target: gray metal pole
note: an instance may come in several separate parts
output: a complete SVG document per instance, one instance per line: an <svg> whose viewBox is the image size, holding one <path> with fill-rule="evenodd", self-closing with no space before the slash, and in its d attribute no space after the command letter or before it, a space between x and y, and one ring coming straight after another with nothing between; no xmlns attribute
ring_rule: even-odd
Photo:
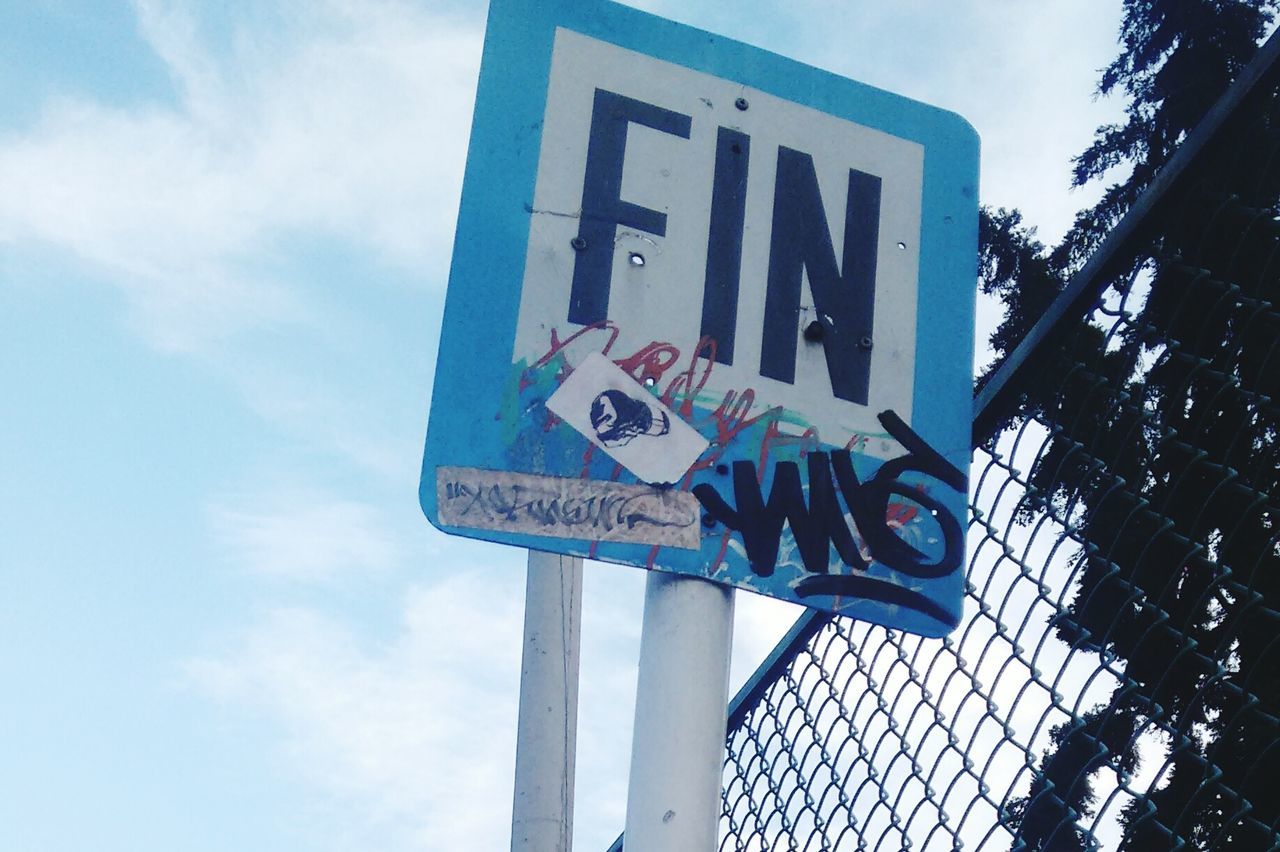
<svg viewBox="0 0 1280 852"><path fill-rule="evenodd" d="M625 830L625 852L709 852L716 848L724 751L733 611L733 591L708 581L651 571L647 580Z"/></svg>
<svg viewBox="0 0 1280 852"><path fill-rule="evenodd" d="M511 844L512 852L570 852L572 846L573 806L581 615L582 559L529 550Z"/></svg>

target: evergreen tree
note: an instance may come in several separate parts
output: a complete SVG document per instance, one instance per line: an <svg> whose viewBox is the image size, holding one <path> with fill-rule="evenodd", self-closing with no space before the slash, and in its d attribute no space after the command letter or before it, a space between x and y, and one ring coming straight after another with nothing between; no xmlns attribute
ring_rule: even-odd
<svg viewBox="0 0 1280 852"><path fill-rule="evenodd" d="M1280 374L1280 115L1274 76L1247 105L1150 227L1145 246L1112 271L1132 318L1118 335L1086 320L1061 330L1035 354L1024 381L978 429L981 438L1029 416L1051 426L1050 444L1031 473L1024 517L1043 507L1071 520L1080 548L1072 598L1053 628L1061 640L1111 659L1122 680L1106 704L1054 729L1030 795L1009 805L1018 848L1061 851L1088 848L1087 820L1096 810L1094 783L1103 764L1127 776L1145 756L1164 763L1157 784L1123 811L1129 848L1266 849L1274 843L1280 821L1280 787L1267 778L1280 752ZM1075 160L1075 185L1123 174L1051 252L1040 245L1015 212L984 210L981 221L983 290L1003 298L1007 317L991 341L999 356L1007 355L1170 159L1256 51L1277 13L1275 0L1124 0L1123 53L1103 71L1099 92L1127 97L1126 120L1098 130L1094 143ZM1153 719L1165 726L1162 755L1139 754L1138 741Z"/></svg>

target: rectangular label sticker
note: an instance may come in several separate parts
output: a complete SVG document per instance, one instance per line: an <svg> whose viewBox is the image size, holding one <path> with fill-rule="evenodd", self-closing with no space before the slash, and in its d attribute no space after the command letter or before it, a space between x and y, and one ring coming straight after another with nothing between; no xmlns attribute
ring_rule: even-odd
<svg viewBox="0 0 1280 852"><path fill-rule="evenodd" d="M652 483L673 483L681 479L710 443L608 358L597 352L586 356L547 402L547 408L642 480Z"/></svg>
<svg viewBox="0 0 1280 852"><path fill-rule="evenodd" d="M544 476L462 467L441 466L437 468L437 496L440 520L444 525L587 541L622 542L667 546L695 550L700 547L700 514L698 500L688 492L615 482Z"/></svg>

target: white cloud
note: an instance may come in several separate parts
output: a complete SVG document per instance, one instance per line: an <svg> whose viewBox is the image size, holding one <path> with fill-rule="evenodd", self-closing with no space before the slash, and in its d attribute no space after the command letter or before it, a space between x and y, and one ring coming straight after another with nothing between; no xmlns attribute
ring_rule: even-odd
<svg viewBox="0 0 1280 852"><path fill-rule="evenodd" d="M287 490L250 500L243 498L222 502L209 509L209 518L214 536L235 563L263 575L298 581L330 582L344 575L384 571L394 566L399 559L399 540L376 505L300 490Z"/></svg>
<svg viewBox="0 0 1280 852"><path fill-rule="evenodd" d="M236 31L231 56L218 56L186 4L146 0L138 5L142 34L166 63L178 93L177 102L123 110L75 98L47 103L36 126L0 142L0 243L31 240L68 250L122 289L151 340L165 349L189 350L242 325L309 318L295 284L269 272L279 241L301 234L348 242L390 262L421 270L431 260L442 267L456 207L481 35L472 21L458 21L395 2L331 2L283 7L281 27L268 42L247 25Z"/></svg>
<svg viewBox="0 0 1280 852"><path fill-rule="evenodd" d="M390 631L376 630L345 612L279 605L218 650L184 665L192 686L222 704L232 719L244 713L280 732L279 753L318 799L331 796L343 817L334 819L324 849L448 850L505 848L509 841L521 644L523 573L511 551L483 545L449 546L433 557L428 571L448 571L439 582L412 584L403 597L400 619ZM644 572L623 566L588 563L584 599L575 822L577 845L590 849L607 847L623 826ZM471 568L477 555L493 563L493 568Z"/></svg>
<svg viewBox="0 0 1280 852"><path fill-rule="evenodd" d="M461 570L433 587L417 586L409 592L395 636L375 643L354 634L345 624L311 609L283 608L272 612L225 652L189 662L186 670L195 687L228 704L252 710L282 724L287 750L306 780L340 799L344 813L335 832L324 839L323 848L448 850L503 848L508 839L516 709L510 685L518 681L520 647L518 596L502 600L477 592L486 579Z"/></svg>

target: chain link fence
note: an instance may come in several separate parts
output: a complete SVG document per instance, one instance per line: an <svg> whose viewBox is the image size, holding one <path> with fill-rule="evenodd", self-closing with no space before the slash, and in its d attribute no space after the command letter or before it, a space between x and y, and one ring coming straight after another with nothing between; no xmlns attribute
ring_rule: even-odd
<svg viewBox="0 0 1280 852"><path fill-rule="evenodd" d="M951 638L932 640L814 612L800 620L731 705L721 824L721 850L891 850L1280 849L1280 785L1271 777L1280 762L1280 565L1277 494L1280 472L1280 129L1275 72L1280 44L1272 39L1182 147L976 398L965 618Z"/></svg>

